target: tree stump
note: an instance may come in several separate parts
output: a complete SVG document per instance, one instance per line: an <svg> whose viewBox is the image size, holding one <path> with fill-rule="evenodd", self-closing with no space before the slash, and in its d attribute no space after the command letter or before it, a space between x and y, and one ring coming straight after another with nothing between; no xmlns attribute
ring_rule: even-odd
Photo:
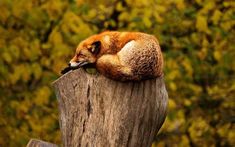
<svg viewBox="0 0 235 147"><path fill-rule="evenodd" d="M61 77L53 83L56 93L58 99L60 116L60 127L62 134L62 139L64 147L97 147L120 147L124 146L137 147L146 147L151 146L153 140L156 136L158 131L164 122L166 116L168 96L166 91L163 77L137 82L121 82L112 80L100 75L92 75L87 73L82 69L77 69L79 70L72 71Z"/></svg>
<svg viewBox="0 0 235 147"><path fill-rule="evenodd" d="M54 144L40 140L36 139L31 139L28 143L26 147L59 147L55 144Z"/></svg>

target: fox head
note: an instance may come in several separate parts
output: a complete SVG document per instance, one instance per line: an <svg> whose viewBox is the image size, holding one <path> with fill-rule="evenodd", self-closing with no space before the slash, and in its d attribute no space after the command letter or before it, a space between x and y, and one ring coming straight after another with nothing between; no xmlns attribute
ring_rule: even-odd
<svg viewBox="0 0 235 147"><path fill-rule="evenodd" d="M93 40L85 40L80 43L76 50L75 56L72 58L69 64L70 67L81 67L87 64L91 64L96 62L97 58L98 53L99 54L101 47L101 41Z"/></svg>

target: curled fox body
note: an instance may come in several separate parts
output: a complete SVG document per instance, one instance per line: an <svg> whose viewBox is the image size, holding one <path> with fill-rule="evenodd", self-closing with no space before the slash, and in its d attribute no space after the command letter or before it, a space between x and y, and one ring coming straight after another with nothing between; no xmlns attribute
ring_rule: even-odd
<svg viewBox="0 0 235 147"><path fill-rule="evenodd" d="M163 75L163 59L161 50L159 44L157 40L154 36L148 34L137 32L124 32L108 31L100 34L94 35L86 39L79 44L76 50L76 54L72 59L69 64L70 67L81 67L87 64L94 65L97 70L102 74L107 77L117 80L123 81L134 80L139 80L157 77Z"/></svg>

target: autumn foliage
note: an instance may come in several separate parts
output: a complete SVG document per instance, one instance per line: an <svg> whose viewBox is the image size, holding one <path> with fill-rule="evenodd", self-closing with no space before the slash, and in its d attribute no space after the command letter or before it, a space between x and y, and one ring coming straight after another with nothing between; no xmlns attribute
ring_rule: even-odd
<svg viewBox="0 0 235 147"><path fill-rule="evenodd" d="M184 147L191 146L235 146L235 140L235 63L235 2L231 0L197 0L193 1L181 0L109 0L99 0L95 1L89 0L1 0L0 5L0 103L0 146L25 146L30 138L36 138L55 143L61 145L58 118L57 102L50 83L60 76L60 72L66 65L74 53L76 47L81 40L93 34L108 30L131 31L141 31L155 35L159 40L164 54L165 64L165 78L169 95L169 112L164 125L152 146L180 146Z"/></svg>

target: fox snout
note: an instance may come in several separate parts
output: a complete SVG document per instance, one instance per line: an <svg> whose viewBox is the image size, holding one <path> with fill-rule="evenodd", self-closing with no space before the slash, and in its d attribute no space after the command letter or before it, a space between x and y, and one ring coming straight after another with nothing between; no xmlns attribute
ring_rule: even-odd
<svg viewBox="0 0 235 147"><path fill-rule="evenodd" d="M70 61L68 64L69 67L78 67L79 65L79 63L78 62Z"/></svg>
<svg viewBox="0 0 235 147"><path fill-rule="evenodd" d="M75 55L70 61L68 64L69 67L76 67L80 64L77 63L79 63Z"/></svg>
<svg viewBox="0 0 235 147"><path fill-rule="evenodd" d="M84 61L77 61L71 60L68 65L70 67L78 67L78 68L83 66L89 63L90 62Z"/></svg>
<svg viewBox="0 0 235 147"><path fill-rule="evenodd" d="M74 70L79 68L89 63L85 61L78 62L74 61L71 60L68 64L68 67L64 68L61 72L61 74L64 74L71 70Z"/></svg>

